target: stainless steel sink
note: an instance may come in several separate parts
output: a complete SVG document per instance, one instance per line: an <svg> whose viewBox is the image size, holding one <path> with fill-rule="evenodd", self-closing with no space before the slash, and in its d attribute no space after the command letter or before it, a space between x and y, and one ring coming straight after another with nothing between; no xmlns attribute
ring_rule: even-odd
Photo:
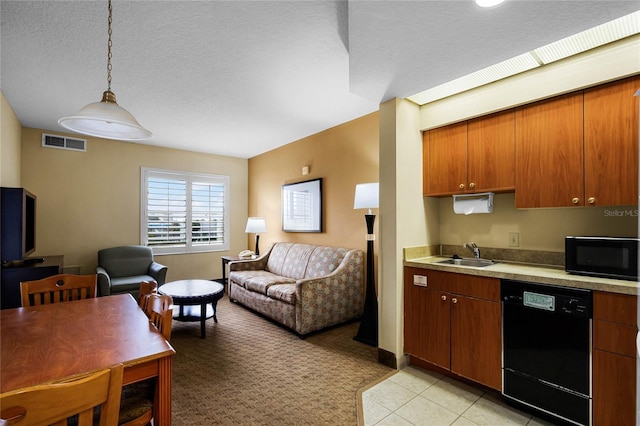
<svg viewBox="0 0 640 426"><path fill-rule="evenodd" d="M493 265L497 263L492 260L488 259L467 258L455 259L446 259L448 260L440 261L436 262L436 263L456 265L462 266L479 267L485 267Z"/></svg>

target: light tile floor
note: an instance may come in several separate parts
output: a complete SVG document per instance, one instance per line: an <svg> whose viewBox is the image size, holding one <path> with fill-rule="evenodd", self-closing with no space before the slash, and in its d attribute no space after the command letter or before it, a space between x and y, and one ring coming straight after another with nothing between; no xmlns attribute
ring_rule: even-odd
<svg viewBox="0 0 640 426"><path fill-rule="evenodd" d="M365 426L439 426L444 425L467 426L499 426L518 425L539 426L552 424L509 406L498 396L481 390L439 374L409 366L361 393Z"/></svg>

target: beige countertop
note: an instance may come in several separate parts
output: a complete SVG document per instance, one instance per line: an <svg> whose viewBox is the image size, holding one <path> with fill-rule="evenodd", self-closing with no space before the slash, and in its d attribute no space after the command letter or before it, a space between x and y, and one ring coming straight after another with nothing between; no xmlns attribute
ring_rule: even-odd
<svg viewBox="0 0 640 426"><path fill-rule="evenodd" d="M404 266L481 276L515 280L554 285L634 295L638 295L638 282L631 281L592 277L569 274L563 268L554 266L516 263L508 262L499 262L493 265L485 267L473 267L436 263L449 258L445 256L430 256L404 260Z"/></svg>

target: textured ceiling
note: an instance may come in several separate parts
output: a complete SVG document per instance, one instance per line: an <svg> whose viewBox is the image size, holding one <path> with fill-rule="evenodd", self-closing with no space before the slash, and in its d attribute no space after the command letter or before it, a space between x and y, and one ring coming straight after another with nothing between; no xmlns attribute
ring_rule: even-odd
<svg viewBox="0 0 640 426"><path fill-rule="evenodd" d="M470 0L450 1L139 1L113 0L113 55L112 88L121 104L155 135L146 144L194 151L248 158L377 110L380 102L396 97L405 97L640 9L639 1L539 1L511 0L496 8L480 9ZM58 118L75 113L87 103L99 101L106 86L106 1L0 1L0 87L23 125L59 133Z"/></svg>

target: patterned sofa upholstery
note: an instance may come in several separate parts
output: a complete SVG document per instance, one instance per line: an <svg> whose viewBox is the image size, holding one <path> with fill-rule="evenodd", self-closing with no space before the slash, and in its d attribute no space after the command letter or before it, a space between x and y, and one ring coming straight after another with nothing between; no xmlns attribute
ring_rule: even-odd
<svg viewBox="0 0 640 426"><path fill-rule="evenodd" d="M357 318L362 315L364 301L363 266L363 254L361 250L281 242L271 246L268 251L256 259L230 262L229 267L229 298L290 328L301 336L326 327Z"/></svg>

